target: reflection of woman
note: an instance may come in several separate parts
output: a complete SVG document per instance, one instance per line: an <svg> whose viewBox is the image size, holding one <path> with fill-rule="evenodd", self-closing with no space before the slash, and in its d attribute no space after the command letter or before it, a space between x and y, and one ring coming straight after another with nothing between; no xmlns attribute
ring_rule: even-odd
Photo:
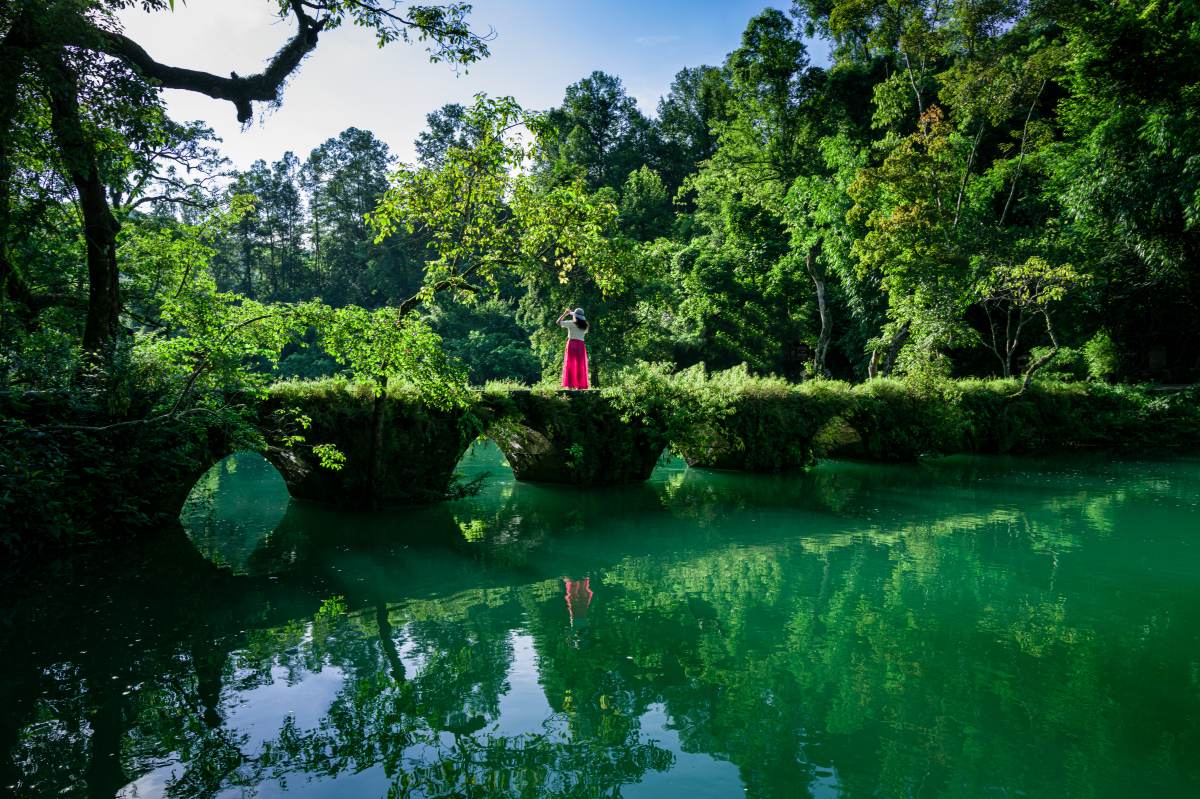
<svg viewBox="0 0 1200 799"><path fill-rule="evenodd" d="M572 580L564 578L569 615L573 626L586 626L588 606L593 595L589 585L590 577L585 577L581 580Z"/></svg>
<svg viewBox="0 0 1200 799"><path fill-rule="evenodd" d="M586 633L589 622L587 617L588 607L593 594L589 586L590 578L585 577L581 580L572 580L564 578L566 586L566 596L572 631L570 637L570 644L573 648L582 649L587 647Z"/></svg>
<svg viewBox="0 0 1200 799"><path fill-rule="evenodd" d="M562 387L576 389L589 389L587 355L584 340L588 327L582 308L577 308L573 311L566 311L557 320L559 324L567 329L568 337L562 375Z"/></svg>

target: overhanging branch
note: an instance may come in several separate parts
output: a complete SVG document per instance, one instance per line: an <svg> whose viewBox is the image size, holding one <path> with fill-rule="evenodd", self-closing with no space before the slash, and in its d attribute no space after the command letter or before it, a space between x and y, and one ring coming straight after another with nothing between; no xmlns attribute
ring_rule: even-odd
<svg viewBox="0 0 1200 799"><path fill-rule="evenodd" d="M170 66L157 62L136 42L121 34L94 28L91 37L78 43L81 47L97 50L124 61L136 69L145 77L166 88L190 91L234 103L239 122L245 123L253 117L252 101L273 102L278 100L279 90L306 55L316 47L319 34L325 24L325 20L314 20L301 13L298 17L299 31L274 57L262 73L245 77L233 73L227 78L200 71Z"/></svg>

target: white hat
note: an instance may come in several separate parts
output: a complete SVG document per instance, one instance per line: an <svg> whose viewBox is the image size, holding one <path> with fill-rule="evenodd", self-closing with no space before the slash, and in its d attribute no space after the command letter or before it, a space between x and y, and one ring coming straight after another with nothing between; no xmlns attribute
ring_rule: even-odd
<svg viewBox="0 0 1200 799"><path fill-rule="evenodd" d="M582 308L577 308L573 310L573 314L576 318L585 319L584 312Z"/></svg>

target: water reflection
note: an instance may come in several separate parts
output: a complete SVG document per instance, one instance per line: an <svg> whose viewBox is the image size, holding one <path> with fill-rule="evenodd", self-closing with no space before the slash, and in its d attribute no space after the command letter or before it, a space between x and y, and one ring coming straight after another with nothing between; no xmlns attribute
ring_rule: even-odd
<svg viewBox="0 0 1200 799"><path fill-rule="evenodd" d="M268 533L215 512L203 525L177 529L155 540L83 551L5 588L3 638L0 783L17 796L230 796L254 791L393 796L1019 796L1194 796L1200 788L1200 603L1200 463L1112 463L1098 459L948 459L911 467L829 463L807 473L779 477L663 469L648 484L588 490L518 484L483 452L468 468L499 475L481 497L431 508L358 515L295 502ZM262 481L238 481L219 479L229 507L245 509L264 496Z"/></svg>
<svg viewBox="0 0 1200 799"><path fill-rule="evenodd" d="M190 539L206 558L239 574L247 573L249 559L280 524L288 510L290 497L283 479L275 468L261 456L252 452L240 452L229 456L214 465L200 479L190 494L181 514L181 521Z"/></svg>

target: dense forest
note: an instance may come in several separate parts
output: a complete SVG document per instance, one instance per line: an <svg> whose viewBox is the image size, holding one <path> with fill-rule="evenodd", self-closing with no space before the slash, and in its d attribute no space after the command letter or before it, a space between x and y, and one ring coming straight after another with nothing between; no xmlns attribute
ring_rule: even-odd
<svg viewBox="0 0 1200 799"><path fill-rule="evenodd" d="M615 76L596 71L568 87L560 106L533 116L538 134L525 162L530 191L544 195L569 186L611 213L601 234L621 257L618 282L598 280L586 259L562 268L563 247L412 305L476 384L501 377L532 383L561 363L561 333L551 324L564 307L584 306L595 323L590 343L598 370L642 360L723 368L740 363L795 379L826 375L852 380L931 369L949 376L1009 376L1037 366L1078 378L1192 380L1200 367L1198 215L1200 211L1200 9L1191 2L847 2L822 0L755 15L723 65L684 68L649 117ZM70 14L19 2L7 12L3 65L3 382L11 389L70 385L89 354L188 335L187 325L165 319L163 298L187 282L270 306L316 301L328 307L395 308L438 279L429 265L445 258L426 218L406 227L401 205L386 224L375 216L398 161L374 134L351 127L306 155L275 153L243 172L229 170L205 124L172 122L162 110L159 81L130 54L85 39L118 36L113 11L128 3L94 0ZM409 175L446 173L452 152L472 153L496 129L474 109L448 105L429 113ZM282 375L321 376L344 368L309 327L253 368ZM832 44L830 67L812 66L805 40L816 36ZM450 58L486 55L486 45L465 37Z"/></svg>
<svg viewBox="0 0 1200 799"><path fill-rule="evenodd" d="M278 16L296 32L258 75L225 77L157 62L121 31L120 12L170 13L172 0L14 0L0 9L0 429L8 496L55 498L81 462L104 462L119 433L127 464L150 464L202 436L197 425L218 423L249 448L263 446L250 400L279 378L344 376L373 386L378 438L389 384L417 390L433 405L460 402L467 385L552 381L561 365L563 335L554 322L565 308L586 308L594 383L605 387L621 369L744 369L793 381L897 379L921 386L963 378L1012 378L1016 397L1038 380L1193 382L1200 372L1200 5L1193 1L797 0L787 12L769 8L752 18L724 63L683 68L649 117L616 76L596 71L568 86L558 107L534 111L508 96L429 109L412 164L402 164L373 133L351 127L307 154L266 153L246 171L232 170L207 124L170 119L161 92L175 88L230 102L243 125L284 100L283 89L306 57L319 70L321 41L349 25L367 26L383 45L423 42L432 60L462 66L488 58L490 37L473 29L468 5L398 7L380 0L278 0ZM817 38L829 43L830 65L814 66L806 44ZM305 420L293 419L275 431L297 442Z"/></svg>

